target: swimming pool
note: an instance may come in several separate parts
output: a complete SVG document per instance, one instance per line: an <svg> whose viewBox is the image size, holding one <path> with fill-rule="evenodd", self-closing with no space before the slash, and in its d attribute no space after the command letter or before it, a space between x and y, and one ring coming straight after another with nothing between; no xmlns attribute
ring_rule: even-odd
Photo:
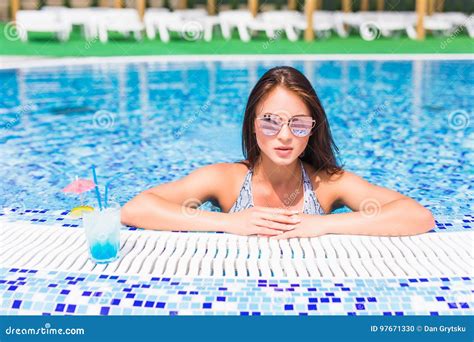
<svg viewBox="0 0 474 342"><path fill-rule="evenodd" d="M472 185L473 131L471 121L474 67L470 60L414 60L392 61L359 60L355 61L283 60L260 60L185 62L160 61L53 66L1 70L0 143L2 154L0 161L0 206L4 220L47 224L60 222L65 227L79 227L80 223L67 217L67 211L78 204L79 198L60 192L75 176L90 178L89 166L96 164L101 185L110 177L123 173L112 189L113 200L122 204L143 189L182 177L198 167L212 163L237 161L242 158L240 132L247 96L260 75L273 66L287 64L301 70L312 82L328 115L335 141L340 150L339 158L346 168L377 184L391 188L414 198L434 212L437 223L436 231L470 231L472 227ZM48 292L81 278L104 282L111 277L117 282L119 277L44 272L35 270L40 276L31 278L27 292L42 282ZM432 297L447 280L458 284L466 294L472 289L471 278L467 277L446 279L393 280L397 288L389 297L400 297L399 284L429 283ZM208 281L198 278L183 287L170 287L168 278L160 291L197 292L201 281L209 285L208 296L228 284L223 280ZM231 313L278 312L294 314L292 296L286 296L280 303L281 308L246 307ZM56 307L60 292L50 296L48 305L31 311L38 312L67 312L67 306ZM157 296L152 308L167 309L166 314L178 314L179 305L167 296L165 305ZM29 273L27 269L3 269L2 291L8 294L6 279ZM317 280L287 287L291 288L346 287ZM413 307L406 308L400 306L373 307L370 312L417 312ZM105 313L140 313L146 302L143 298L139 304L113 311L104 308ZM243 282L229 298L250 298L238 293L243 285L248 292L265 284ZM200 311L220 306L207 298L195 306L191 305L185 309ZM469 311L469 304L459 301L445 310L458 314ZM362 292L376 285L390 287L384 279L355 285ZM352 310L342 309L337 312L368 314L361 300ZM14 296L7 296L2 306L17 309L19 305ZM84 307L80 313L101 313L107 300L94 312ZM91 193L85 196L85 203L95 204ZM59 278L55 286L49 288L49 278ZM313 311L314 301L303 312ZM138 282L141 278L130 277L127 281ZM330 306L320 311L324 313L332 312ZM376 298L367 293L364 298ZM221 295L217 302L225 301Z"/></svg>
<svg viewBox="0 0 474 342"><path fill-rule="evenodd" d="M121 205L142 189L182 177L196 168L210 163L235 161L242 158L240 132L246 100L251 88L262 73L274 65L289 64L304 72L313 83L327 112L336 143L340 149L340 159L348 169L375 183L395 189L414 198L432 210L437 217L459 218L471 212L472 190L469 183L473 128L469 121L472 104L474 65L469 61L278 61L264 62L251 61L247 62L130 63L3 70L0 75L3 92L0 105L0 142L3 156L0 162L1 194L0 207L9 207L13 204L30 209L44 209L44 202L51 209L69 209L78 203L77 197L63 194L59 191L76 176L90 178L89 165L96 164L103 185L106 179L120 172L124 175L115 185L113 195ZM92 192L85 200L93 203Z"/></svg>

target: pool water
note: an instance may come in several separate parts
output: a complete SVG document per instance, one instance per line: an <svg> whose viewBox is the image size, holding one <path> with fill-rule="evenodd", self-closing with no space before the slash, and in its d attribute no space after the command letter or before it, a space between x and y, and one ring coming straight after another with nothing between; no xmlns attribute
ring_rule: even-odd
<svg viewBox="0 0 474 342"><path fill-rule="evenodd" d="M241 160L241 127L247 96L259 77L271 66L286 64L298 68L311 80L327 112L334 138L340 150L339 158L346 168L374 183L394 189L414 198L433 211L436 217L461 218L472 211L472 192L473 128L472 121L474 64L470 61L427 61L322 61L162 62L110 64L14 69L0 71L0 146L1 150L0 167L0 207L41 208L67 210L80 204L80 197L60 192L77 176L91 179L90 166L95 163L101 185L119 172L123 175L112 186L112 201L123 204L143 189L180 178L197 168L212 163ZM95 205L92 191L83 197L84 204Z"/></svg>

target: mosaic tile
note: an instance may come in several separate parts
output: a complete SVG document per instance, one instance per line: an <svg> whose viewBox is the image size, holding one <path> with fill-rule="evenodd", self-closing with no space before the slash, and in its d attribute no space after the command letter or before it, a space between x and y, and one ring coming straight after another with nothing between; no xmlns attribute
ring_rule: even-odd
<svg viewBox="0 0 474 342"><path fill-rule="evenodd" d="M0 268L0 290L2 301L0 313L10 315L30 313L35 314L86 314L90 315L127 314L137 315L147 313L157 315L184 314L189 309L194 309L195 314L234 314L238 312L258 313L262 315L299 314L304 313L310 315L342 315L353 314L390 315L405 314L429 315L433 312L443 315L451 314L472 315L474 306L473 296L474 284L471 277L454 277L449 280L451 286L449 290L440 290L446 280L429 277L417 278L418 282L411 282L409 287L398 286L403 279L349 279L336 280L316 279L307 281L308 285L303 286L296 280L292 281L295 291L289 292L280 292L283 296L275 296L274 290L257 286L255 280L240 282L228 282L226 278L209 280L204 278L187 279L185 290L177 289L171 284L182 282L182 278L177 277L157 279L153 277L121 276L114 280L108 275L62 272ZM271 281L280 288L287 285L287 279L259 279L259 281ZM372 287L373 283L387 291L383 294L374 291ZM349 287L351 291L344 291L342 286L335 286L342 282ZM70 285L71 278L85 280ZM223 284L227 288L225 296L220 288ZM334 288L333 292L326 292L323 288ZM424 295L427 289L431 291L433 295ZM135 298L127 298L127 294L134 294ZM58 286L49 286L52 280ZM190 295L182 295L184 290ZM197 294L207 292L207 296Z"/></svg>

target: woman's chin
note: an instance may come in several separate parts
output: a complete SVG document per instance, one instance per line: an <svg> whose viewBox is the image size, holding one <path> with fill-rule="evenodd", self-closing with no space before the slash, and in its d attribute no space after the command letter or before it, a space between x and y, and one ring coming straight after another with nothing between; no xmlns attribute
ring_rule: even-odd
<svg viewBox="0 0 474 342"><path fill-rule="evenodd" d="M273 163L279 166L287 166L292 164L297 158L298 157L292 156L287 156L283 157L275 155L271 159Z"/></svg>

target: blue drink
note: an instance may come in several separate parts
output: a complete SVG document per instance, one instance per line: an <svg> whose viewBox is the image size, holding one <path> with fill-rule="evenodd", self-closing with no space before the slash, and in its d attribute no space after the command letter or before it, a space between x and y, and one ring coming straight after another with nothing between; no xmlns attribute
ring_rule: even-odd
<svg viewBox="0 0 474 342"><path fill-rule="evenodd" d="M105 241L104 243L96 242L90 247L90 251L91 257L96 263L105 263L113 261L117 259L119 247L119 243L115 243L111 241Z"/></svg>
<svg viewBox="0 0 474 342"><path fill-rule="evenodd" d="M88 243L91 260L96 263L109 263L115 260L119 257L120 241L120 230L121 226L120 219L120 208L108 208L101 211L85 212L83 215L83 225Z"/></svg>

